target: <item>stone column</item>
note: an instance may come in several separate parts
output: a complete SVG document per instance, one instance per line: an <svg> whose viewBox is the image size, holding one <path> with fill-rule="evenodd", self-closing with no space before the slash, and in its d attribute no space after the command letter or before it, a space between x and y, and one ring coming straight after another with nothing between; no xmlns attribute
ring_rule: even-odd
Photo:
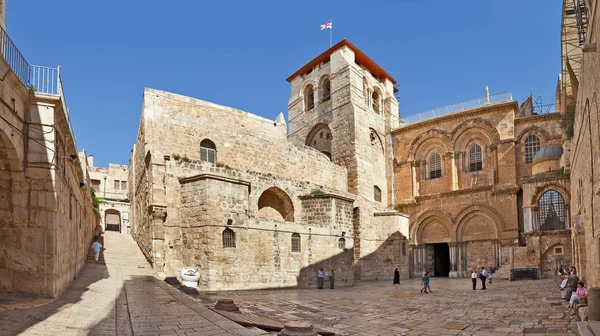
<svg viewBox="0 0 600 336"><path fill-rule="evenodd" d="M458 157L458 153L456 152L452 152L451 155L451 164L452 182L452 186L451 190L458 190L458 184L459 186L458 179L458 162L457 164Z"/></svg>
<svg viewBox="0 0 600 336"><path fill-rule="evenodd" d="M467 254L467 242L461 242L462 258L461 262L462 264L463 269L462 276L464 277L468 277L466 276L471 274L470 273L468 269Z"/></svg>
<svg viewBox="0 0 600 336"><path fill-rule="evenodd" d="M417 186L417 182L416 171L415 163L414 161L410 163L411 165L411 170L412 188L412 195L413 197L418 196Z"/></svg>
<svg viewBox="0 0 600 336"><path fill-rule="evenodd" d="M457 243L449 243L449 247L450 261L451 264L449 276L451 278L458 278L459 274L457 270L459 265L457 264L458 260L458 256L459 248Z"/></svg>

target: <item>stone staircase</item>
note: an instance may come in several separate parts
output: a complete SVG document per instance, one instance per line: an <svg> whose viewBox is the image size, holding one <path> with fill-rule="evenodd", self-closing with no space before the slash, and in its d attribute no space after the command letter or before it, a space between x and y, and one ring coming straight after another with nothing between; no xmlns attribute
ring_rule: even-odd
<svg viewBox="0 0 600 336"><path fill-rule="evenodd" d="M103 246L99 255L99 258L97 263L105 264L104 253L104 247L105 249L104 242L104 238L102 235L99 237L99 241L102 246ZM86 263L95 263L95 254L90 245L90 247L88 247L88 253L86 259Z"/></svg>

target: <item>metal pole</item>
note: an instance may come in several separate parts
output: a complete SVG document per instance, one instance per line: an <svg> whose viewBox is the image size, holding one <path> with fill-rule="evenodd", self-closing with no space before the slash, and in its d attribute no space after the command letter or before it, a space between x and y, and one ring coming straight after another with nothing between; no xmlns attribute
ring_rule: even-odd
<svg viewBox="0 0 600 336"><path fill-rule="evenodd" d="M331 24L330 33L330 49L332 46L332 32L333 28L332 23L332 19L330 19L330 26Z"/></svg>

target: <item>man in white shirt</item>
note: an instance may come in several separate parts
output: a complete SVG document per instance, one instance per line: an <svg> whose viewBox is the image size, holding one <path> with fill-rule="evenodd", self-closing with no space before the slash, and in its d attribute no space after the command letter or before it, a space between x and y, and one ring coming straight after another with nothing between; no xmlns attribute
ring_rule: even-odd
<svg viewBox="0 0 600 336"><path fill-rule="evenodd" d="M477 274L475 270L473 270L472 274L471 274L473 286L473 290L476 290L477 276Z"/></svg>
<svg viewBox="0 0 600 336"><path fill-rule="evenodd" d="M95 252L95 262L97 262L99 258L99 255L102 248L102 245L97 241L97 237L90 248Z"/></svg>
<svg viewBox="0 0 600 336"><path fill-rule="evenodd" d="M487 275L488 273L484 266L483 268L482 266L481 276L482 286L482 290L486 290L486 285Z"/></svg>
<svg viewBox="0 0 600 336"><path fill-rule="evenodd" d="M324 277L323 268L319 268L318 271L318 289L323 289L324 281Z"/></svg>

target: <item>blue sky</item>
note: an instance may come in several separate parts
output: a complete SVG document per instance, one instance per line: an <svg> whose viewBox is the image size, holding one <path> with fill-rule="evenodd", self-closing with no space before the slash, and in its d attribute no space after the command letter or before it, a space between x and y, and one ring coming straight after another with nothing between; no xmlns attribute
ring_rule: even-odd
<svg viewBox="0 0 600 336"><path fill-rule="evenodd" d="M107 0L103 2L75 0L9 0L7 4L7 31L30 64L63 67L61 72L78 146L95 157L96 166L106 166L108 162L126 164L137 135L143 88L150 87L190 96L237 108L273 119L281 112L286 113L290 88L285 78L329 47L329 31L319 31L319 25L333 19L333 43L346 37L396 78L401 86L401 114L406 115L485 95L484 86L489 85L491 93L510 91L520 103L528 96L532 86L535 93L543 95L545 103L553 103L556 83L560 69L560 1L536 0L469 1L451 0L420 1L416 0L305 0L209 1Z"/></svg>

